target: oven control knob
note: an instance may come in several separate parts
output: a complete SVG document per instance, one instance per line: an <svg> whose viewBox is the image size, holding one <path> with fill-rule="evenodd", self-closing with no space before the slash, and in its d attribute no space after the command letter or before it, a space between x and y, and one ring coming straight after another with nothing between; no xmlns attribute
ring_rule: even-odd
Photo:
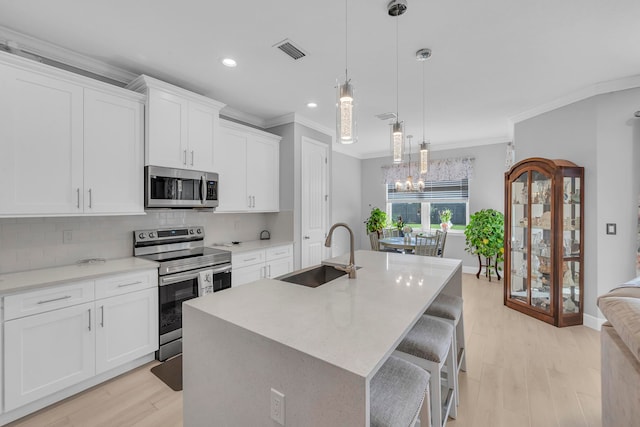
<svg viewBox="0 0 640 427"><path fill-rule="evenodd" d="M140 238L138 239L143 239L145 238L145 234L144 233L140 233L138 237Z"/></svg>
<svg viewBox="0 0 640 427"><path fill-rule="evenodd" d="M153 232L150 232L149 235L150 238L154 238L155 236Z"/></svg>
<svg viewBox="0 0 640 427"><path fill-rule="evenodd" d="M201 234L202 232L202 231L199 227L197 230L197 234Z"/></svg>
<svg viewBox="0 0 640 427"><path fill-rule="evenodd" d="M194 234L194 230L192 229L190 229L189 232L189 234Z"/></svg>

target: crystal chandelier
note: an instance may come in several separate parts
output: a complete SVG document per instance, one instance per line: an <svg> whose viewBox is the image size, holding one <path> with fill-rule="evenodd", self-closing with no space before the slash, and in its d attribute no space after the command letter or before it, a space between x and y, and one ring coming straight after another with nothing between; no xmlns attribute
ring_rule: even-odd
<svg viewBox="0 0 640 427"><path fill-rule="evenodd" d="M428 58L430 58L432 53L430 49L424 48L416 51L416 59L420 62L422 62L423 73L422 74L422 142L420 145L420 173L423 174L427 173L428 169L428 159L429 145L425 138L425 77L424 64Z"/></svg>
<svg viewBox="0 0 640 427"><path fill-rule="evenodd" d="M399 16L406 12L407 6L405 0L392 0L388 5L388 15L396 17L396 119L391 128L391 142L393 158L393 163L401 163L403 156L404 130L404 123L399 120L399 100L398 102L399 94L399 65L398 51L399 53L398 38Z"/></svg>

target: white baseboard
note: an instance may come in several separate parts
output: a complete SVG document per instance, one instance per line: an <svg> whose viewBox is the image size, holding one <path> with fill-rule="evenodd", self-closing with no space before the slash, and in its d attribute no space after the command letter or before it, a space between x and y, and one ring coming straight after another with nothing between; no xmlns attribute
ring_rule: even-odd
<svg viewBox="0 0 640 427"><path fill-rule="evenodd" d="M584 314L583 317L583 325L600 332L602 324L606 322L606 319L604 318L597 317L586 314Z"/></svg>
<svg viewBox="0 0 640 427"><path fill-rule="evenodd" d="M468 266L463 266L462 268L462 272L468 274L474 274L474 276L477 272L477 268L476 267Z"/></svg>

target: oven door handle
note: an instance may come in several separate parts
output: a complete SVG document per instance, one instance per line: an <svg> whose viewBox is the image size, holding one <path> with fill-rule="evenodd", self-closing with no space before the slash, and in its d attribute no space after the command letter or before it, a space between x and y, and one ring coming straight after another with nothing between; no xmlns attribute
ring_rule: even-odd
<svg viewBox="0 0 640 427"><path fill-rule="evenodd" d="M232 265L229 264L224 266L212 269L213 274L226 273L231 271L232 269Z"/></svg>
<svg viewBox="0 0 640 427"><path fill-rule="evenodd" d="M195 272L190 272L177 275L171 275L171 277L162 277L159 282L159 286L164 286L184 281L193 279L199 277L199 272L193 273Z"/></svg>

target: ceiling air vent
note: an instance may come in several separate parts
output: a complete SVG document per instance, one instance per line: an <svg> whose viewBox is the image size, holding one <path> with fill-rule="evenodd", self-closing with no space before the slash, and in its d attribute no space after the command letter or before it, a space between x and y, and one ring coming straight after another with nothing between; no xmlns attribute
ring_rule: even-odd
<svg viewBox="0 0 640 427"><path fill-rule="evenodd" d="M274 45L276 47L289 56L295 60L301 59L307 55L299 48L292 43L289 39L286 39Z"/></svg>
<svg viewBox="0 0 640 427"><path fill-rule="evenodd" d="M386 113L382 113L375 116L376 117L381 120L397 119L396 118L396 114L392 112L388 112Z"/></svg>

